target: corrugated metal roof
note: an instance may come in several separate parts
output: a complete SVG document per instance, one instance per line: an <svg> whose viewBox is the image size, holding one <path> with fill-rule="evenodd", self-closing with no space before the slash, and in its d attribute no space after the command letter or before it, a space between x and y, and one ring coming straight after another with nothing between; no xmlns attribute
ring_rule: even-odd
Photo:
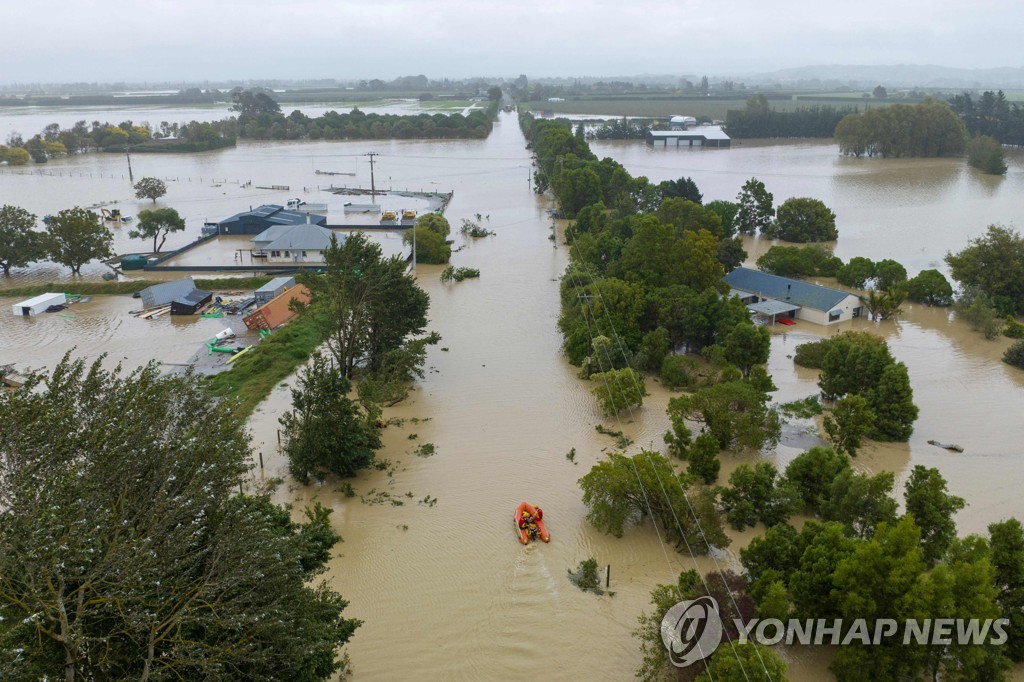
<svg viewBox="0 0 1024 682"><path fill-rule="evenodd" d="M183 279L154 285L143 289L140 293L140 297L145 307L152 307L169 304L174 300L185 296L197 288L190 276Z"/></svg>
<svg viewBox="0 0 1024 682"><path fill-rule="evenodd" d="M674 139L678 138L685 139L726 140L732 139L719 127L714 126L699 127L688 130L656 131L649 131L648 135L656 139L667 138Z"/></svg>
<svg viewBox="0 0 1024 682"><path fill-rule="evenodd" d="M308 223L321 225L326 221L326 216L320 215L312 215L301 211L287 210L281 205L269 204L260 206L252 210L241 212L220 221L220 225L237 222L241 222L247 219L258 219L276 225L298 225Z"/></svg>
<svg viewBox="0 0 1024 682"><path fill-rule="evenodd" d="M752 269L740 267L730 272L722 279L734 289L757 294L763 297L791 303L795 305L822 311L828 311L839 305L846 298L855 294L797 280L786 278Z"/></svg>
<svg viewBox="0 0 1024 682"><path fill-rule="evenodd" d="M793 311L799 310L800 306L791 304L784 301L772 300L769 300L747 305L749 311L768 316L773 316L782 314Z"/></svg>
<svg viewBox="0 0 1024 682"><path fill-rule="evenodd" d="M290 287L294 286L296 282L294 277L288 276L274 278L260 288L256 290L256 293L265 292L272 292L283 287Z"/></svg>
<svg viewBox="0 0 1024 682"><path fill-rule="evenodd" d="M289 229L272 242L264 246L264 250L314 250L321 251L328 248L334 233L329 229L316 225L298 225ZM337 238L339 243L344 242L347 236L339 234Z"/></svg>

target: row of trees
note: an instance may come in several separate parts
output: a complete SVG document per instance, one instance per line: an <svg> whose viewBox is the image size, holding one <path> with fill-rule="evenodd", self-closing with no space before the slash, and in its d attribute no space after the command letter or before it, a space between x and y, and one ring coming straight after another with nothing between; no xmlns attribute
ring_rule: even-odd
<svg viewBox="0 0 1024 682"><path fill-rule="evenodd" d="M914 105L898 104L870 109L860 114L852 114L845 117L836 126L834 134L842 153L855 156L910 157L930 157L959 156L964 153L967 138L966 129L962 121L947 103L930 99Z"/></svg>
<svg viewBox="0 0 1024 682"><path fill-rule="evenodd" d="M776 209L774 205L774 196L758 178L750 178L741 188L736 200L735 223L739 232L752 235L758 232L767 237L797 243L833 241L839 237L835 222L836 216L824 203L817 199L802 197L793 197L785 201Z"/></svg>
<svg viewBox="0 0 1024 682"><path fill-rule="evenodd" d="M726 129L732 138L787 138L791 137L812 138L833 138L837 124L845 117L859 112L856 106L837 107L831 106L813 106L788 112L780 112L770 107L769 100L761 93L748 99L744 110L728 110L726 117Z"/></svg>
<svg viewBox="0 0 1024 682"><path fill-rule="evenodd" d="M995 92L986 90L976 101L968 91L951 97L949 101L951 109L962 119L969 134L973 136L988 136L1003 144L1017 146L1024 146L1024 106L1017 102L1010 103L1002 90Z"/></svg>

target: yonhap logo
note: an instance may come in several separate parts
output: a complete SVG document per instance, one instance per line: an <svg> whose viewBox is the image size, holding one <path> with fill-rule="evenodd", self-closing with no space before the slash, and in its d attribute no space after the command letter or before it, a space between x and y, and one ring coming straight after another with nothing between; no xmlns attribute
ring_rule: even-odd
<svg viewBox="0 0 1024 682"><path fill-rule="evenodd" d="M661 623L661 637L669 653L670 662L677 667L686 667L711 655L720 644L723 632L722 622L717 602L713 597L704 596L700 598L679 602L666 612Z"/></svg>

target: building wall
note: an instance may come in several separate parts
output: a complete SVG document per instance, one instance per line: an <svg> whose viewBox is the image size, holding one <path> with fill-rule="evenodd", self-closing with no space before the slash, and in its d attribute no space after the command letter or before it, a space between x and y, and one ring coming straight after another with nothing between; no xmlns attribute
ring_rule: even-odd
<svg viewBox="0 0 1024 682"><path fill-rule="evenodd" d="M270 251L267 259L268 263L324 263L322 251L316 250L289 250L287 251Z"/></svg>
<svg viewBox="0 0 1024 682"><path fill-rule="evenodd" d="M863 315L863 305L859 298L854 295L850 295L832 309L842 311L838 319L829 321L829 311L823 311L802 307L796 314L796 319L803 320L826 326L848 321L853 319L853 313L856 308L861 308L861 314Z"/></svg>

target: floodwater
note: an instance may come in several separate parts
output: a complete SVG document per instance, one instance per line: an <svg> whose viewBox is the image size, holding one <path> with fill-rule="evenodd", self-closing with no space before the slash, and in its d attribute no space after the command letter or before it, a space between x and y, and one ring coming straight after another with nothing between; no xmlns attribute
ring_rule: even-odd
<svg viewBox="0 0 1024 682"><path fill-rule="evenodd" d="M529 155L514 116L502 113L492 135L483 141L251 144L200 156L139 158L150 174L280 180L297 186L317 180L312 168L355 166L360 154L379 150L379 168L402 187L456 191L447 214L454 226L480 212L496 236L470 243L452 257L453 264L481 268L481 279L443 286L439 266L419 266L418 279L431 296L430 327L444 338L429 354L426 375L407 400L384 415L407 421L384 429L386 471L371 470L350 481L356 496L346 497L338 481L303 488L286 477L286 463L277 451L277 419L289 405L288 386L280 385L249 421L254 443L265 464L263 479L283 478L274 498L301 507L317 499L334 509L333 522L343 538L325 578L352 603L345 614L365 621L348 648L357 679L630 679L640 659L632 632L655 584L673 581L680 570L736 566L737 551L759 531L735 532L729 549L696 561L665 546L649 522L618 539L598 533L587 522L577 481L614 443L593 426L623 430L638 446L661 449L669 393L650 380L643 408L603 421L588 387L559 353L558 281L569 255L560 240L551 242L550 202L529 190ZM993 187L944 161L886 166L874 161L853 173L830 145L743 146L726 152L664 153L637 145L594 145L600 155L614 154L631 170L656 180L691 175L709 198L731 198L745 179L756 174L780 197L800 194L842 201L840 254L879 257L889 250L913 271L982 231L988 222L1020 220L1024 208L1009 197L1021 181L1019 165ZM1024 404L1024 374L998 361L1007 341L988 342L940 310L910 304L900 322L856 323L886 336L896 356L907 363L921 415L909 444L868 446L855 464L864 471L894 470L902 481L912 465L937 466L969 505L957 518L963 532L981 532L990 521L1024 514L1024 499L1016 490ZM170 351L175 334L182 334L181 357L191 353L218 320L195 320L192 325L125 318L131 299L103 299L96 304L99 333L81 334L72 318L13 319L0 309L0 352L5 360L44 366L74 344L86 355L105 350L134 362ZM0 175L0 201L51 213L66 202L91 203L98 197L130 197L126 181L96 178ZM816 393L814 372L794 367L789 357L797 344L838 330L800 323L775 333L769 365L783 402ZM190 222L227 215L257 197L255 189L182 182L173 186L166 202L185 212ZM855 204L885 200L893 213L915 215L904 201L927 213L930 238L917 242L879 239L870 214L886 215L885 205L862 210L860 220L844 222ZM523 499L543 506L552 542L520 547L513 531L512 512ZM590 556L611 569L611 597L581 593L565 575ZM781 652L790 662L791 680L827 678L828 651L803 648ZM53 164L96 174L115 172L124 159L95 154ZM785 443L767 456L784 466L801 448ZM930 438L961 443L966 452L956 455L926 444ZM723 477L754 455L723 455ZM425 442L437 446L433 457L418 457L413 450ZM899 180L901 189L885 191L886 178ZM31 271L11 278L19 282L36 276ZM328 195L311 189L311 202ZM577 465L564 457L574 447Z"/></svg>

